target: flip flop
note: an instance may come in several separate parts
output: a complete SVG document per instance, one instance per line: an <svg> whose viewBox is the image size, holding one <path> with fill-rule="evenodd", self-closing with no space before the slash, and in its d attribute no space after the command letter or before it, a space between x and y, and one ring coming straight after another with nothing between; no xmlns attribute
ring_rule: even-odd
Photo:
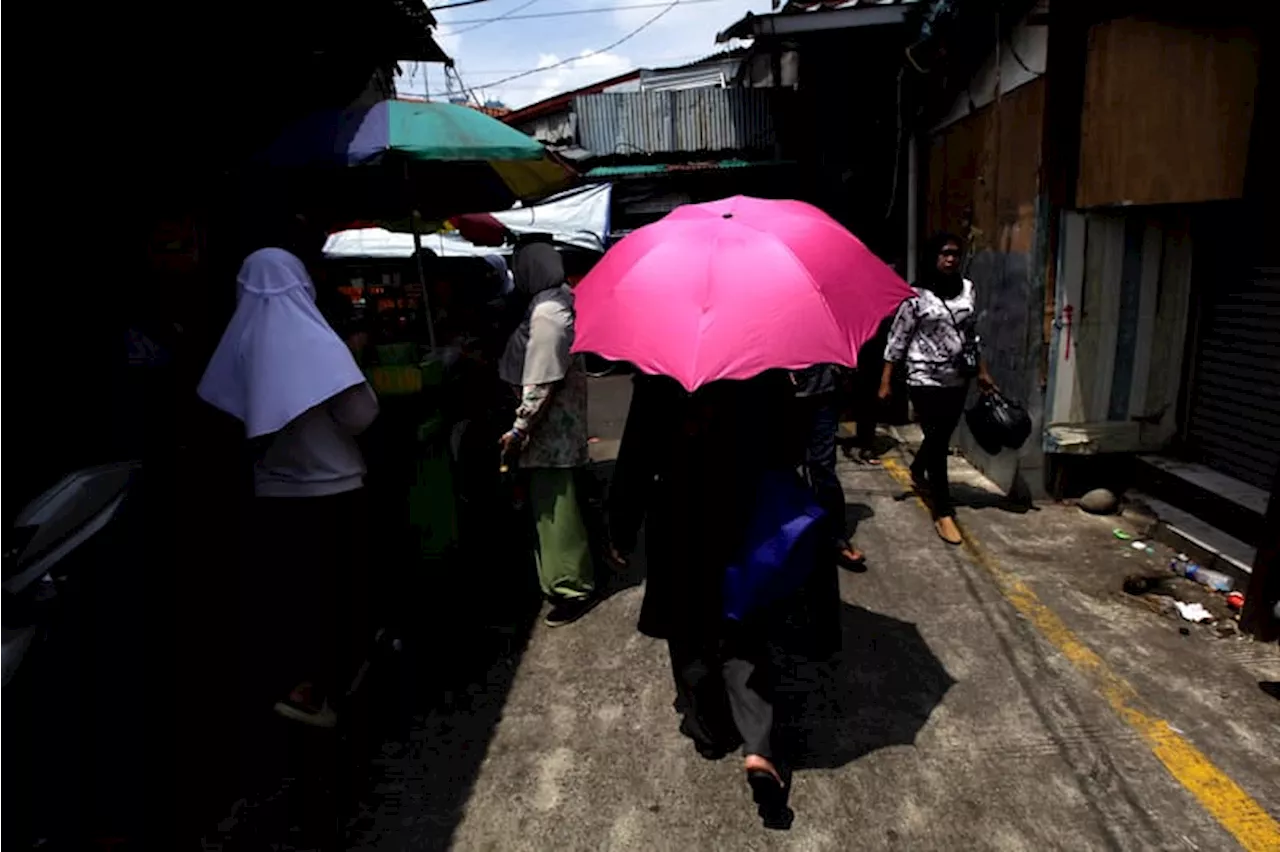
<svg viewBox="0 0 1280 852"><path fill-rule="evenodd" d="M752 791L753 801L763 811L776 811L785 806L787 801L787 788L783 781L773 773L762 769L751 769L746 772L747 781Z"/></svg>

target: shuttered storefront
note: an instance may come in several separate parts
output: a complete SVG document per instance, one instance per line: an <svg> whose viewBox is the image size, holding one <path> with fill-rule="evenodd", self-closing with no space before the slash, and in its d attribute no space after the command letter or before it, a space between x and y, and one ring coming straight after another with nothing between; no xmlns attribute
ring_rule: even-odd
<svg viewBox="0 0 1280 852"><path fill-rule="evenodd" d="M1187 414L1187 444L1203 463L1259 488L1269 489L1280 461L1280 265L1251 268L1212 283L1201 300L1190 405Z"/></svg>

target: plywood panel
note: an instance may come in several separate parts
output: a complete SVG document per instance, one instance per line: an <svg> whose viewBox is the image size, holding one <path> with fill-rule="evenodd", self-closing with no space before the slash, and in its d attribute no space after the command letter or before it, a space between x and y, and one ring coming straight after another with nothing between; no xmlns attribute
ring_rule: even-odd
<svg viewBox="0 0 1280 852"><path fill-rule="evenodd" d="M1248 29L1192 28L1132 16L1099 24L1090 29L1086 66L1077 203L1081 207L1120 204L1165 204L1241 198L1243 188L1258 77L1259 46L1256 36Z"/></svg>
<svg viewBox="0 0 1280 852"><path fill-rule="evenodd" d="M1039 162L1045 91L1043 79L1021 87L942 130L931 139L928 169L928 206L925 226L930 233L945 229L969 238L975 252L983 250L1029 253L1033 241L1035 205L1039 184Z"/></svg>

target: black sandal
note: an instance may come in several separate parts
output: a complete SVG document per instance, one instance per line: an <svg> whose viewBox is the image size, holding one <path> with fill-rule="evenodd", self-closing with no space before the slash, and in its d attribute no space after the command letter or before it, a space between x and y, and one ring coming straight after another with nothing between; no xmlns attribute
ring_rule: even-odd
<svg viewBox="0 0 1280 852"><path fill-rule="evenodd" d="M746 771L747 781L752 791L753 801L762 811L775 811L785 807L787 800L787 789L785 784L771 772L761 769L752 769Z"/></svg>

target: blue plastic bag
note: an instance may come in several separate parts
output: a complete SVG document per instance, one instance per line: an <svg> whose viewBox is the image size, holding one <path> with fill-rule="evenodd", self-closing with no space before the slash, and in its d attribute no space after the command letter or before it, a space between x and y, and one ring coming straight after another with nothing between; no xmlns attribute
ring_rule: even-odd
<svg viewBox="0 0 1280 852"><path fill-rule="evenodd" d="M769 471L762 477L743 553L726 571L723 587L724 614L727 619L742 621L773 603L789 597L804 585L815 565L817 538L815 531L825 513L818 505L812 492L793 471Z"/></svg>

